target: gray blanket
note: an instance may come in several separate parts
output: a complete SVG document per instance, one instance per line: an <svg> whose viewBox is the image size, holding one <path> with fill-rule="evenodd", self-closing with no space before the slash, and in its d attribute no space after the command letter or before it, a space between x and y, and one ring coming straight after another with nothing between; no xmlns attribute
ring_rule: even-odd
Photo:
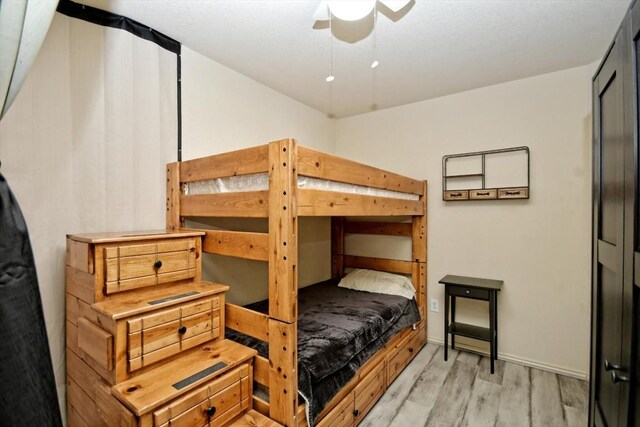
<svg viewBox="0 0 640 427"><path fill-rule="evenodd" d="M360 367L392 337L402 329L419 321L420 317L416 302L402 297L346 289L337 287L337 281L331 280L300 289L298 301L298 385L299 393L307 403L307 416L310 426L314 425L318 415L339 390L352 378ZM256 349L263 356L268 358L268 343L256 339L227 328L226 337ZM268 301L262 301L247 306L247 308L268 314Z"/></svg>

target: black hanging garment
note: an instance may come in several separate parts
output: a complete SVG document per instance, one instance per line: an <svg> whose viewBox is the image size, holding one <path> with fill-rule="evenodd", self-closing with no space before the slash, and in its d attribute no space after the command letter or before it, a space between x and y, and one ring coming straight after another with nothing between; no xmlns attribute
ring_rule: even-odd
<svg viewBox="0 0 640 427"><path fill-rule="evenodd" d="M4 177L0 173L0 426L53 426L57 427L62 425L51 359L33 255L25 221L18 205Z"/></svg>

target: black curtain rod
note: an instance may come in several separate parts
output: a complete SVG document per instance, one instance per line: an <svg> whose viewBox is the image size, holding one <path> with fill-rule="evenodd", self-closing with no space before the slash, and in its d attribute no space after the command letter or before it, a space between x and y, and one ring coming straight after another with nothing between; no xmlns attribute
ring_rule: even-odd
<svg viewBox="0 0 640 427"><path fill-rule="evenodd" d="M57 9L58 12L70 17L79 19L99 25L124 30L140 38L150 41L167 50L177 55L177 116L178 141L177 160L181 162L182 152L181 85L181 43L149 27L129 18L69 0L60 0Z"/></svg>

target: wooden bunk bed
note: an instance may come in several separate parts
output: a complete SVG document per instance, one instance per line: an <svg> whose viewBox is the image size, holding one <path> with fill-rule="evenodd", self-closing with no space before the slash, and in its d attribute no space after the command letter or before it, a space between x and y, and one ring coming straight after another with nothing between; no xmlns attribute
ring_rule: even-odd
<svg viewBox="0 0 640 427"><path fill-rule="evenodd" d="M298 403L297 368L298 216L332 216L332 278L342 278L346 268L363 268L410 275L417 292L416 299L421 319L419 324L401 331L359 369L356 375L334 397L316 419L316 425L357 425L394 379L426 342L427 183L299 146L292 138L251 148L167 165L167 230L184 229L184 219L191 217L207 217L268 218L268 233L204 230L203 252L268 262L269 280L269 304L268 315L227 303L225 324L230 328L268 343L268 358L256 356L254 362L254 381L268 389L269 400L254 396L253 408L285 426L307 426L304 405ZM349 233L411 237L412 241L412 259L406 261L346 255L344 237ZM268 178L268 185L255 190L208 193L189 191L189 185L223 179L237 179L262 175ZM338 190L298 187L303 178L341 184ZM392 216L410 217L410 222L372 222L354 221L353 217L387 217ZM345 184L353 188L345 190Z"/></svg>

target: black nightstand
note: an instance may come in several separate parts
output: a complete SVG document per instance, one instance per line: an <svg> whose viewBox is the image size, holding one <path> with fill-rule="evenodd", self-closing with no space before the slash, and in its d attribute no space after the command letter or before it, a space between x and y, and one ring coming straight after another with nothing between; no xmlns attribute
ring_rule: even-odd
<svg viewBox="0 0 640 427"><path fill-rule="evenodd" d="M447 275L438 282L445 285L445 307L444 340L445 350L444 357L446 362L448 355L448 337L451 333L451 348L455 349L455 336L459 335L489 342L490 344L491 373L494 374L494 362L497 358L498 350L498 323L497 296L503 285L504 281L452 275ZM489 302L489 312L490 324L489 328L455 322L456 302L457 297L480 300ZM449 321L449 314L451 306L451 321Z"/></svg>

